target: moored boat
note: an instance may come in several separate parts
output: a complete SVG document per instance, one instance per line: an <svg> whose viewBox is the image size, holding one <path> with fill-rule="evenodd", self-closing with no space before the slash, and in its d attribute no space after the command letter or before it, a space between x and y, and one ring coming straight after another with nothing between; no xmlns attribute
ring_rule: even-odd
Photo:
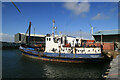
<svg viewBox="0 0 120 80"><path fill-rule="evenodd" d="M65 62L77 63L90 62L103 62L105 60L103 55L102 54L102 48L97 46L86 46L82 45L82 39L78 38L65 35L54 35L54 33L51 34L53 35L46 35L45 40L46 41L45 44L45 51L43 52L41 52L39 47L30 46L30 43L29 46L23 45L21 45L19 49L21 50L23 55L29 57L37 59L52 61ZM54 28L54 20L53 22L53 30ZM29 35L30 37L30 33L29 31ZM30 27L29 28L30 30Z"/></svg>

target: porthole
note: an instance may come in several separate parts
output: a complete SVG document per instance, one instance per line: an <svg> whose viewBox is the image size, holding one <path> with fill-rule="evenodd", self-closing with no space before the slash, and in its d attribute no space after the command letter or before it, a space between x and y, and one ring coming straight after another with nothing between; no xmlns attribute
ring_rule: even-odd
<svg viewBox="0 0 120 80"><path fill-rule="evenodd" d="M96 50L95 51L96 53Z"/></svg>
<svg viewBox="0 0 120 80"><path fill-rule="evenodd" d="M90 50L87 51L90 52Z"/></svg>

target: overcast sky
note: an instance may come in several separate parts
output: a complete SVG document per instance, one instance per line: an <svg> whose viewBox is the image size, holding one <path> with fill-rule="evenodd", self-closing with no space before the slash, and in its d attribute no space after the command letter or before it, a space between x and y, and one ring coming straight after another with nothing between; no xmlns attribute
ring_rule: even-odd
<svg viewBox="0 0 120 80"><path fill-rule="evenodd" d="M38 34L43 34L52 33L52 19L55 19L55 26L57 26L57 32L75 32L77 33L73 35L77 35L79 36L77 32L78 32L81 31L87 34L81 35L83 36L87 36L91 33L90 30L90 23L93 27L97 27L94 29L94 33L95 32L99 30L107 30L118 29L118 14L119 16L118 9L118 3L114 2L15 2L15 3L21 12L20 14L17 9L15 7L11 2L3 2L2 5L2 34L7 34L13 37L13 35L19 32L24 33L25 33L29 25L30 20L32 23L32 32L33 34L33 29L35 26L35 33Z"/></svg>

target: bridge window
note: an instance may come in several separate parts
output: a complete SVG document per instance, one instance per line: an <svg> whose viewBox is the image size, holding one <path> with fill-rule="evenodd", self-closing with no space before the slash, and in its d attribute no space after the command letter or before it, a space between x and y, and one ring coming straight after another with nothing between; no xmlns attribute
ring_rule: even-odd
<svg viewBox="0 0 120 80"><path fill-rule="evenodd" d="M51 41L51 38L49 38L49 41Z"/></svg>
<svg viewBox="0 0 120 80"><path fill-rule="evenodd" d="M90 50L87 51L90 52Z"/></svg>

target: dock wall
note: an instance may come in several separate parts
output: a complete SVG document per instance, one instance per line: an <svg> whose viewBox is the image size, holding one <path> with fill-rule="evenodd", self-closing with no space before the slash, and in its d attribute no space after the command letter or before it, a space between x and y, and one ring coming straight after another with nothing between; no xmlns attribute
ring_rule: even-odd
<svg viewBox="0 0 120 80"><path fill-rule="evenodd" d="M108 75L106 76L106 80L114 80L112 79L116 80L120 80L120 55L117 56L117 57L110 62L110 67L112 68L108 69Z"/></svg>
<svg viewBox="0 0 120 80"><path fill-rule="evenodd" d="M8 42L0 42L1 43L0 48L4 48L2 49L7 48L18 48L20 45L20 43Z"/></svg>

